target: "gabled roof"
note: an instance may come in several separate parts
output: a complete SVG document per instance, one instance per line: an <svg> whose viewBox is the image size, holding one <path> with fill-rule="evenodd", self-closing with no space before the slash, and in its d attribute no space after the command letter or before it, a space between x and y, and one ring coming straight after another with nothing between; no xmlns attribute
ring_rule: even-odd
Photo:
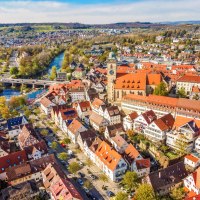
<svg viewBox="0 0 200 200"><path fill-rule="evenodd" d="M148 110L150 111L146 111L146 112L141 114L147 123L149 124L155 120L156 120L157 117L153 110Z"/></svg>
<svg viewBox="0 0 200 200"><path fill-rule="evenodd" d="M142 169L150 168L151 166L150 159L149 158L147 159L140 159L135 161L136 163L137 170L138 168L139 170Z"/></svg>
<svg viewBox="0 0 200 200"><path fill-rule="evenodd" d="M133 112L128 115L132 121L136 118L138 117L138 116L137 112Z"/></svg>
<svg viewBox="0 0 200 200"><path fill-rule="evenodd" d="M103 141L98 148L95 153L98 158L112 171L114 171L116 168L118 164L122 157L119 153L118 153L108 144L104 141Z"/></svg>
<svg viewBox="0 0 200 200"><path fill-rule="evenodd" d="M161 130L163 131L172 129L174 124L175 119L173 117L171 114L166 114L168 115L165 115L162 117L154 121L154 122L160 129Z"/></svg>
<svg viewBox="0 0 200 200"><path fill-rule="evenodd" d="M40 101L40 102L43 106L47 108L48 107L52 104L53 104L51 100L46 97L43 97Z"/></svg>
<svg viewBox="0 0 200 200"><path fill-rule="evenodd" d="M190 160L195 163L198 163L196 162L200 161L200 159L199 158L194 156L195 155L189 154L184 157L189 160Z"/></svg>
<svg viewBox="0 0 200 200"><path fill-rule="evenodd" d="M68 109L63 109L59 110L59 113L61 113L61 116L63 120L67 120L70 121L68 120L72 121L75 117L76 119L78 115L77 114L76 110L73 108L66 108Z"/></svg>
<svg viewBox="0 0 200 200"><path fill-rule="evenodd" d="M121 115L120 114L120 112L118 106L111 106L106 108L110 117L115 116Z"/></svg>
<svg viewBox="0 0 200 200"><path fill-rule="evenodd" d="M73 120L68 127L68 129L71 133L76 134L80 129L83 125L78 119L73 119Z"/></svg>
<svg viewBox="0 0 200 200"><path fill-rule="evenodd" d="M87 112L85 111L91 110L90 102L88 101L83 101L77 104L79 105L82 112Z"/></svg>
<svg viewBox="0 0 200 200"><path fill-rule="evenodd" d="M20 151L12 153L0 158L0 173L6 172L4 171L9 167L13 166L18 165L21 163L26 162L28 159L25 151L23 150L21 151Z"/></svg>
<svg viewBox="0 0 200 200"><path fill-rule="evenodd" d="M181 182L186 176L187 178L188 173L183 162L182 161L180 162L175 164L167 167L167 168L162 169L149 174L148 176L151 184L155 191L159 191L160 189L164 187L167 188L172 188L170 187Z"/></svg>
<svg viewBox="0 0 200 200"><path fill-rule="evenodd" d="M88 147L91 146L91 145L95 139L96 138L96 134L95 131L91 130L89 130L81 132L79 136L84 144L85 141Z"/></svg>
<svg viewBox="0 0 200 200"><path fill-rule="evenodd" d="M93 106L97 108L98 108L103 105L105 105L105 104L101 99L95 98L93 102L92 101L92 106Z"/></svg>
<svg viewBox="0 0 200 200"><path fill-rule="evenodd" d="M92 112L89 118L90 120L91 121L98 125L101 125L102 123L105 119L101 116L94 112Z"/></svg>
<svg viewBox="0 0 200 200"><path fill-rule="evenodd" d="M124 132L124 129L122 124L120 122L119 124L109 125L105 128L109 131L108 132L110 137L114 137L116 134L117 133Z"/></svg>
<svg viewBox="0 0 200 200"><path fill-rule="evenodd" d="M42 154L47 154L48 153L48 149L46 144L44 140L43 140L39 142L32 145L33 146L28 146L23 149L25 150L27 155L31 155L32 154L34 149L38 150L42 152L44 153Z"/></svg>
<svg viewBox="0 0 200 200"><path fill-rule="evenodd" d="M124 155L125 161L126 159L128 163L131 164L132 164L133 161L140 156L140 154L135 147L131 144L130 143L126 149L125 150Z"/></svg>
<svg viewBox="0 0 200 200"><path fill-rule="evenodd" d="M115 85L115 89L132 90L146 90L146 74L138 73L134 73L136 74L127 74L123 76L118 77L116 80Z"/></svg>

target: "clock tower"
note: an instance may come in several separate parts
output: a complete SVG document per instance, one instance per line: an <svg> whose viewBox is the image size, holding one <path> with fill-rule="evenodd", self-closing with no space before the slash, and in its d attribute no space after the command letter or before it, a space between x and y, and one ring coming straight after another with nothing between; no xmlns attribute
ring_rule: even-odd
<svg viewBox="0 0 200 200"><path fill-rule="evenodd" d="M114 96L114 87L116 78L117 64L117 60L115 54L112 52L110 52L107 64L107 92L108 102L113 103L115 99Z"/></svg>

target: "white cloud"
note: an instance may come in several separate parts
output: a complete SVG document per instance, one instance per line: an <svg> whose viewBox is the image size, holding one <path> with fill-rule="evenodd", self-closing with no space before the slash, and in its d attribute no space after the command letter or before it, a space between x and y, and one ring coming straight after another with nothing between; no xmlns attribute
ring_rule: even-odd
<svg viewBox="0 0 200 200"><path fill-rule="evenodd" d="M167 21L192 20L200 20L200 14L199 10L200 4L200 0L195 0L191 2L187 0L147 0L139 1L131 3L123 3L91 4L85 5L77 4L73 4L54 1L40 1L34 2L30 0L28 1L22 0L20 1L1 1L0 6L0 23L7 23L30 22L70 22L93 23L105 23L135 21L148 21L152 22Z"/></svg>

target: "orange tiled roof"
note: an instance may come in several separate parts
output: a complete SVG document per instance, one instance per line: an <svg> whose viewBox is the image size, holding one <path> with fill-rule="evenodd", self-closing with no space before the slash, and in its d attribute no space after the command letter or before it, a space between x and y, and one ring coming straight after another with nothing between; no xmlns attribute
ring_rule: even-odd
<svg viewBox="0 0 200 200"><path fill-rule="evenodd" d="M76 134L79 129L83 126L81 122L79 120L75 119L70 123L70 125L68 127L69 130L74 134Z"/></svg>
<svg viewBox="0 0 200 200"><path fill-rule="evenodd" d="M146 90L146 74L138 73L136 74L127 74L116 79L115 88L115 89L132 90Z"/></svg>
<svg viewBox="0 0 200 200"><path fill-rule="evenodd" d="M127 148L125 150L125 154L126 154L133 159L135 159L140 155L136 148L131 144L129 144Z"/></svg>
<svg viewBox="0 0 200 200"><path fill-rule="evenodd" d="M175 119L174 126L174 128L178 129L176 128L180 127L185 124L191 121L192 120L194 120L198 128L200 128L200 120L190 118L179 116L178 115Z"/></svg>
<svg viewBox="0 0 200 200"><path fill-rule="evenodd" d="M161 74L152 73L147 75L147 81L148 79L147 84L150 85L159 85L161 83L162 79L162 78Z"/></svg>
<svg viewBox="0 0 200 200"><path fill-rule="evenodd" d="M199 160L200 159L196 157L191 154L189 154L184 157L190 160L195 163L197 163Z"/></svg>
<svg viewBox="0 0 200 200"><path fill-rule="evenodd" d="M192 75L194 76L189 75L185 75L183 76L176 81L179 82L189 82L196 83L200 83L200 76L196 76Z"/></svg>
<svg viewBox="0 0 200 200"><path fill-rule="evenodd" d="M115 170L118 164L121 159L122 158L120 154L116 152L112 147L111 149L111 146L104 141L103 141L98 148L95 153L97 156L109 169L113 171Z"/></svg>

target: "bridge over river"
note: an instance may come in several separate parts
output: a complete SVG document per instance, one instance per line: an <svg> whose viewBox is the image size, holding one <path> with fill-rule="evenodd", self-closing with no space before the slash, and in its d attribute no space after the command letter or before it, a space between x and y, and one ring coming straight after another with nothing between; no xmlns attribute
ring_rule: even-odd
<svg viewBox="0 0 200 200"><path fill-rule="evenodd" d="M32 85L34 88L37 84L37 86L45 86L43 87L49 86L53 84L60 83L70 83L67 81L63 82L57 81L41 80L33 79L17 79L7 78L4 78L0 79L1 84L2 83L4 83L13 84L11 85L19 84Z"/></svg>

